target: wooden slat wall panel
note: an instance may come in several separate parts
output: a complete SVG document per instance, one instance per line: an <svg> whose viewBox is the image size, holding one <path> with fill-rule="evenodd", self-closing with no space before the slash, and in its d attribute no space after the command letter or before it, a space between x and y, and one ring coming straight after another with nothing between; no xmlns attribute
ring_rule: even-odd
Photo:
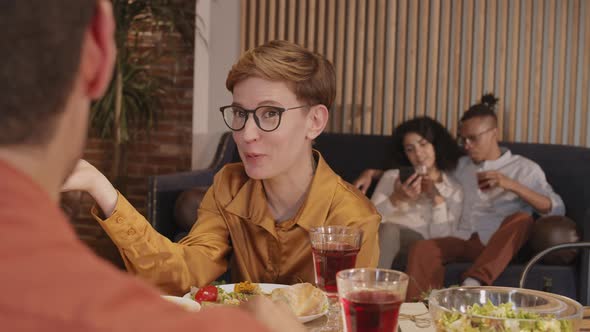
<svg viewBox="0 0 590 332"><path fill-rule="evenodd" d="M581 114L580 129L580 143L583 144L590 145L590 138L587 132L588 128L588 114L590 111L589 97L590 93L589 87L590 75L590 56L590 21L586 19L581 22L583 22L582 32L584 35L584 42L582 48L584 50L583 55L584 59L581 67L582 79L581 95L581 105L580 110ZM587 18L590 17L590 4L587 0L582 3L583 9L579 12L583 13L583 17Z"/></svg>
<svg viewBox="0 0 590 332"><path fill-rule="evenodd" d="M446 107L448 104L448 89L450 78L450 68L451 50L450 46L451 38L450 34L451 32L451 1L443 1L441 4L441 20L439 33L437 38L434 36L431 38L439 40L439 55L438 68L439 72L438 79L438 85L435 94L438 98L434 99L432 108L435 113L434 117L439 121L446 122L448 114L448 108Z"/></svg>
<svg viewBox="0 0 590 332"><path fill-rule="evenodd" d="M463 0L463 15L462 19L463 23L462 29L461 58L460 70L461 74L461 86L459 104L457 111L465 110L468 105L472 103L471 88L473 84L472 77L472 66L474 23L474 0Z"/></svg>
<svg viewBox="0 0 590 332"><path fill-rule="evenodd" d="M352 133L359 133L360 131L361 117L359 111L360 106L362 106L363 79L364 71L365 46L364 44L367 37L365 30L369 27L365 24L366 14L366 2L362 1L357 2L357 7L351 17L354 17L355 21L354 25L356 29L352 34L352 45L354 45L354 51L351 55L353 64L352 66L354 75L351 79L352 83L352 89L351 91L352 99L349 104L351 109L351 115L350 117Z"/></svg>
<svg viewBox="0 0 590 332"><path fill-rule="evenodd" d="M496 0L488 0L485 7L486 15L486 21L484 27L485 38L484 40L485 44L484 51L485 60L483 69L485 77L484 78L484 91L494 91L494 84L496 60L496 34L498 28L496 24L498 19L497 12L497 8L498 4Z"/></svg>
<svg viewBox="0 0 590 332"><path fill-rule="evenodd" d="M506 94L506 79L507 67L508 45L508 31L507 27L508 17L508 0L498 0L497 23L498 28L497 33L497 60L495 68L496 75L495 86L493 90L497 95L505 98ZM501 107L497 112L500 138L504 140L504 127L505 107ZM504 104L505 100L501 102Z"/></svg>
<svg viewBox="0 0 590 332"><path fill-rule="evenodd" d="M511 39L509 43L509 48L508 59L510 63L509 70L507 74L508 81L504 99L505 103L505 112L508 113L504 120L505 128L503 137L508 140L513 141L515 136L516 116L517 96L519 65L520 58L518 53L520 41L520 13L521 1L509 1L510 8L509 9L510 14L509 21L509 35Z"/></svg>
<svg viewBox="0 0 590 332"><path fill-rule="evenodd" d="M371 118L371 126L368 132L377 133L383 133L384 129L384 115L385 108L382 102L384 97L384 78L386 69L385 64L386 48L386 35L385 33L387 29L386 23L387 13L386 1L379 1L377 5L374 7L376 20L375 23L375 37L374 41L375 47L375 59L373 65L373 83L375 88L375 92L372 97L373 112Z"/></svg>
<svg viewBox="0 0 590 332"><path fill-rule="evenodd" d="M547 42L543 50L544 54L547 58L544 62L545 65L544 70L545 78L542 83L543 87L543 93L545 97L543 108L543 127L542 129L543 133L542 142L551 142L551 115L553 96L553 92L552 88L553 82L553 73L555 53L555 20L556 15L550 13L556 13L556 0L546 0L547 26L545 32Z"/></svg>
<svg viewBox="0 0 590 332"><path fill-rule="evenodd" d="M384 100L383 104L385 113L382 134L383 135L393 132L394 116L394 98L395 76L396 42L397 6L397 0L392 1L387 1L386 5L387 9L386 22L386 44L384 57L385 61L385 71L386 73L384 85Z"/></svg>
<svg viewBox="0 0 590 332"><path fill-rule="evenodd" d="M406 40L407 40L406 36L408 8L408 0L398 0L397 23L397 31L396 54L395 58L396 64L395 91L392 91L395 102L394 110L395 118L394 126L400 123L404 120L404 107L405 109L404 101L406 82Z"/></svg>
<svg viewBox="0 0 590 332"><path fill-rule="evenodd" d="M335 66L337 78L337 93L328 130L334 132L390 135L399 123L415 116L428 115L442 122L452 133L456 133L458 121L464 111L485 92L494 92L500 99L498 113L500 134L504 140L554 143L590 146L589 124L590 102L590 24L586 18L590 17L590 0L241 0L241 46L244 51L273 39L284 39L296 42L327 57Z"/></svg>
<svg viewBox="0 0 590 332"><path fill-rule="evenodd" d="M553 139L562 142L564 105L565 97L565 86L566 82L565 78L566 66L566 52L567 30L567 13L568 1L558 1L559 12L558 23L558 36L557 55L558 63L557 72L558 74L556 82L556 103L552 111L552 117L556 119L557 125L555 128L555 136L551 135Z"/></svg>
<svg viewBox="0 0 590 332"><path fill-rule="evenodd" d="M540 123L540 111L542 95L541 85L543 68L543 48L544 36L543 32L544 8L544 3L541 1L535 1L533 4L536 13L533 31L534 31L533 54L533 65L532 70L534 75L531 79L531 92L530 103L531 107L530 111L531 117L528 127L523 126L523 131L527 129L529 134L526 140L537 140ZM524 109L525 112L529 110Z"/></svg>
<svg viewBox="0 0 590 332"><path fill-rule="evenodd" d="M459 102L459 98L461 75L461 60L462 29L463 1L452 1L452 48L452 62L450 62L452 75L447 93L450 99L449 104L448 111L451 115L448 122L446 123L447 127L454 134L457 130L457 126L462 107Z"/></svg>
<svg viewBox="0 0 590 332"><path fill-rule="evenodd" d="M472 103L473 100L478 98L483 90L484 76L483 78L484 67L484 54L488 48L485 45L486 7L485 8L486 2L480 0L474 2L475 6L474 11L473 36L473 52L472 57L473 59L472 76L470 81L472 86L471 94L466 101L467 106Z"/></svg>
<svg viewBox="0 0 590 332"><path fill-rule="evenodd" d="M568 47L570 55L569 57L570 63L568 72L570 73L569 106L564 108L564 112L567 112L568 116L567 131L567 144L574 145L576 110L576 102L577 90L570 88L576 86L578 74L578 51L580 23L580 0L572 0L569 5L570 5L569 16L568 21L571 22L571 34L570 47Z"/></svg>
<svg viewBox="0 0 590 332"><path fill-rule="evenodd" d="M439 82L438 75L439 63L439 48L441 36L439 35L439 31L441 31L440 20L441 22L440 1L430 1L431 8L430 17L430 30L429 35L425 36L429 41L427 57L428 65L426 84L426 105L425 114L433 118L437 117L436 113L438 109L437 100L437 93L438 89L437 85ZM448 22L445 22L446 26L448 32ZM443 49L443 51L448 51L448 49Z"/></svg>
<svg viewBox="0 0 590 332"><path fill-rule="evenodd" d="M418 56L417 50L418 46L418 16L419 2L415 0L408 0L407 41L407 46L406 61L404 65L406 72L406 79L404 83L404 88L406 92L405 104L403 111L405 115L404 119L414 118L416 114L415 100L416 92L416 80Z"/></svg>
<svg viewBox="0 0 590 332"><path fill-rule="evenodd" d="M421 116L425 114L425 105L427 81L427 69L429 53L428 44L429 25L431 17L429 11L429 0L420 0L418 1L412 1L418 4L416 15L417 18L416 23L418 26L418 34L417 41L418 47L416 57L417 55L416 84L416 93L414 103L415 107L413 107L416 116Z"/></svg>
<svg viewBox="0 0 590 332"><path fill-rule="evenodd" d="M375 22L377 18L375 10L375 1L368 1L365 13L365 19L367 31L364 45L365 55L362 85L361 118L361 129L360 133L367 133L372 131L371 124L373 120L373 113L379 112L373 101L372 95L377 94L376 86L374 86L374 67L376 60L375 38L376 32Z"/></svg>
<svg viewBox="0 0 590 332"><path fill-rule="evenodd" d="M516 115L521 128L518 135L514 136L516 140L520 141L527 136L522 133L526 133L528 126L529 126L528 117L530 90L530 82L532 78L531 67L531 53L532 15L523 15L524 17L521 25L523 28L521 32L522 38L521 42L522 50L518 53L522 58L520 68L522 68L522 74L519 80L521 83L516 91L517 91L518 106L515 110ZM525 13L532 13L532 0L522 0L521 4L522 12Z"/></svg>

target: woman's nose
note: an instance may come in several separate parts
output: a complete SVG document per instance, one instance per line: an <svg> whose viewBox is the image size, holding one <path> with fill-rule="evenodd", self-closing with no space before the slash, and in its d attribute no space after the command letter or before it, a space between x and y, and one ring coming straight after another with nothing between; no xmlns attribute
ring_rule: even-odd
<svg viewBox="0 0 590 332"><path fill-rule="evenodd" d="M258 140L260 132L258 127L255 122L255 119L251 116L250 115L246 121L244 128L241 130L243 139L247 142Z"/></svg>

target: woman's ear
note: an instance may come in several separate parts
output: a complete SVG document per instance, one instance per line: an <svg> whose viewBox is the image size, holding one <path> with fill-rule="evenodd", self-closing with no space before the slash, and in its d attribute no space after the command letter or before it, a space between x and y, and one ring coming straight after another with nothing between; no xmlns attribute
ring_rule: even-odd
<svg viewBox="0 0 590 332"><path fill-rule="evenodd" d="M324 129L327 124L329 117L329 112L326 106L321 104L311 106L308 116L308 126L307 131L306 138L313 140L322 133Z"/></svg>

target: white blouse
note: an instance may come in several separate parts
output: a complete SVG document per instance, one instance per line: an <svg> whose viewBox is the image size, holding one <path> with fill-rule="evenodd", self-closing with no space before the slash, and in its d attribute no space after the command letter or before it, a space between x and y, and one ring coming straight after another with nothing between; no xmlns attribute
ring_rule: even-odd
<svg viewBox="0 0 590 332"><path fill-rule="evenodd" d="M379 181L371 198L378 211L382 216L382 222L388 222L398 224L420 233L426 239L449 236L454 233L461 214L463 198L463 190L459 183L443 172L442 175L442 182L436 183L435 185L440 194L444 198L444 202L438 205L434 206L432 200L423 193L416 201L410 202L401 202L394 206L391 202L389 198L394 192L394 184L399 176L399 169L392 169L385 172Z"/></svg>

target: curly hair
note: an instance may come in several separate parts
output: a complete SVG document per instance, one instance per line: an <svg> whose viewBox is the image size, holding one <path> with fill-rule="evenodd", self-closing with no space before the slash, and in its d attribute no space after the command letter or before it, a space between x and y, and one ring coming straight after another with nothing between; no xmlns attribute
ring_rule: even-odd
<svg viewBox="0 0 590 332"><path fill-rule="evenodd" d="M405 121L395 128L392 136L394 149L394 161L403 166L412 166L405 152L404 145L404 137L410 133L416 133L432 144L434 148L437 168L442 171L451 171L456 167L458 160L463 154L456 141L445 127L437 121L429 117L417 117L413 119Z"/></svg>

